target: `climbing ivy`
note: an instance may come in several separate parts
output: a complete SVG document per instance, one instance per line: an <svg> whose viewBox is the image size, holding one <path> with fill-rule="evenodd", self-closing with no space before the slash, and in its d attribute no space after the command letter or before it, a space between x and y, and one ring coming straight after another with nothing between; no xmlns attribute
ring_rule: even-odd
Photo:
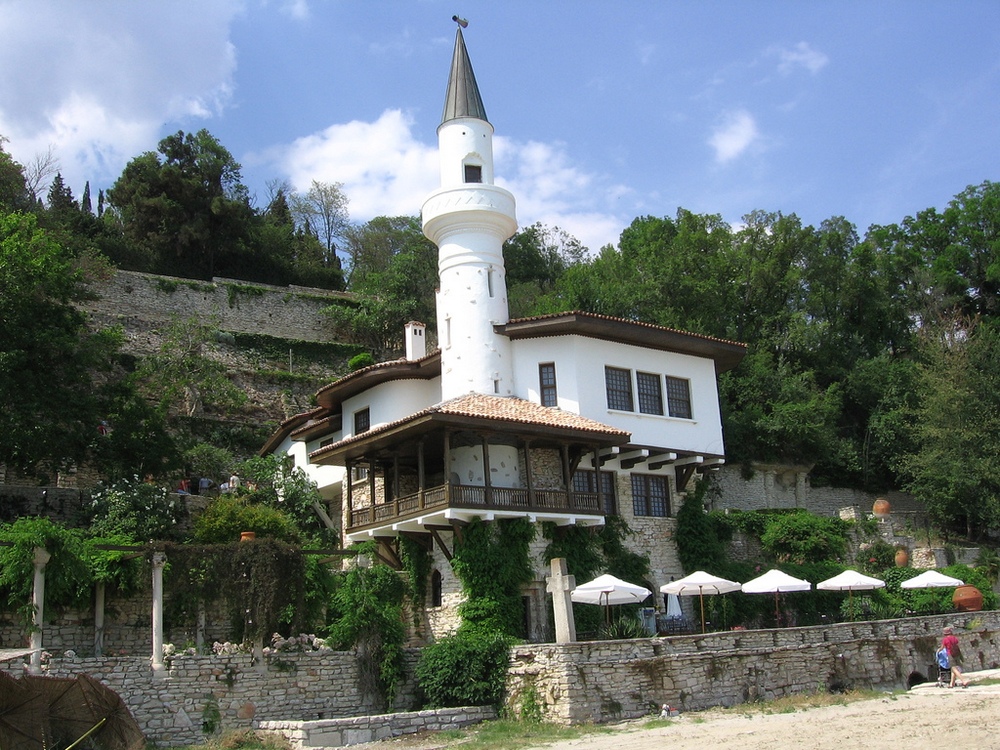
<svg viewBox="0 0 1000 750"><path fill-rule="evenodd" d="M12 523L0 526L0 540L9 544L0 547L0 599L10 611L16 611L26 627L32 627L34 608L31 602L34 578L34 549L39 546L51 555L45 569L46 579L46 606L58 608L83 603L89 598L93 577L86 563L86 550L81 531L68 529L43 517L33 518L23 517Z"/></svg>
<svg viewBox="0 0 1000 750"><path fill-rule="evenodd" d="M459 608L462 621L460 632L498 633L513 636L519 633L523 620L522 587L533 579L534 573L529 554L529 546L535 535L534 527L525 517L488 523L475 519L457 535L452 566L462 585L467 600Z"/></svg>
<svg viewBox="0 0 1000 750"><path fill-rule="evenodd" d="M331 623L328 634L339 648L354 648L358 659L362 693L382 699L385 708L391 705L403 675L403 644L405 636L402 619L402 607L404 587L401 577L387 566L376 564L369 567L355 567L342 575L331 601ZM374 559L374 542L358 546L360 552L370 559Z"/></svg>
<svg viewBox="0 0 1000 750"><path fill-rule="evenodd" d="M431 570L431 557L426 548L417 541L404 537L400 537L400 558L403 569L407 574L409 581L409 594L415 610L422 608L426 600L427 583Z"/></svg>
<svg viewBox="0 0 1000 750"><path fill-rule="evenodd" d="M273 539L259 539L252 541L221 544L156 545L166 554L170 574L164 576L170 617L193 623L199 606L221 601L228 612L233 639L250 643L281 629L291 632L300 632L315 621L318 612L307 607L306 587L323 586L322 580L309 582L301 548ZM323 579L323 570L312 570L313 574Z"/></svg>

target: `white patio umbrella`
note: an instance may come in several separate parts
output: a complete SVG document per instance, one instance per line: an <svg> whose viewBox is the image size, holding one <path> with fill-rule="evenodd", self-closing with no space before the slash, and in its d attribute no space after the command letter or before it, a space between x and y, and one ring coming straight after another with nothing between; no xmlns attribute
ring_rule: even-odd
<svg viewBox="0 0 1000 750"><path fill-rule="evenodd" d="M661 586L660 591L666 594L675 594L679 596L688 596L699 595L700 603L702 626L702 632L705 633L704 595L723 594L741 590L741 584L709 574L703 571L697 571L685 577Z"/></svg>
<svg viewBox="0 0 1000 750"><path fill-rule="evenodd" d="M900 584L900 588L907 589L934 588L956 587L965 584L962 580L945 575L933 570L928 570L912 578L904 581Z"/></svg>
<svg viewBox="0 0 1000 750"><path fill-rule="evenodd" d="M648 589L622 580L608 574L604 574L589 582L576 587L571 593L571 598L573 602L608 606L624 604L638 604L645 600L652 592Z"/></svg>
<svg viewBox="0 0 1000 750"><path fill-rule="evenodd" d="M854 590L872 590L885 587L885 582L876 578L864 575L852 569L848 569L833 577L817 584L817 590L848 591L850 602ZM854 615L853 608L849 603L852 619Z"/></svg>
<svg viewBox="0 0 1000 750"><path fill-rule="evenodd" d="M812 584L808 581L796 578L776 569L771 569L765 573L743 584L742 591L749 594L756 594L773 593L775 600L775 615L777 624L779 617L779 597L780 593L807 591L811 590Z"/></svg>

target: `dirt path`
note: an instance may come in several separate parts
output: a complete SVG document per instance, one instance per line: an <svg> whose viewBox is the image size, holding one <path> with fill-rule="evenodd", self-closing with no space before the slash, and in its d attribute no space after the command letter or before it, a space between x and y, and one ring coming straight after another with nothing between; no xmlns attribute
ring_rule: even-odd
<svg viewBox="0 0 1000 750"><path fill-rule="evenodd" d="M612 731L539 746L528 750L701 750L720 748L747 750L773 750L777 748L807 748L811 750L966 750L1000 750L1000 685L976 685L978 681L1000 678L1000 669L968 674L972 684L966 689L939 688L930 683L899 694L841 705L802 709L788 713L765 714L756 709L741 713L739 709L719 709L683 714L666 726L644 729L645 719L613 726ZM420 738L412 737L355 747L376 750L441 750L460 750L462 744L445 742L431 734Z"/></svg>
<svg viewBox="0 0 1000 750"><path fill-rule="evenodd" d="M680 716L670 726L653 729L636 728L609 735L595 735L547 745L548 750L702 750L706 748L738 748L742 750L772 750L776 748L809 748L813 750L847 750L851 748L870 750L925 750L1000 749L1000 686L948 690L931 686L912 690L903 695L781 714L739 713L736 709L699 712Z"/></svg>

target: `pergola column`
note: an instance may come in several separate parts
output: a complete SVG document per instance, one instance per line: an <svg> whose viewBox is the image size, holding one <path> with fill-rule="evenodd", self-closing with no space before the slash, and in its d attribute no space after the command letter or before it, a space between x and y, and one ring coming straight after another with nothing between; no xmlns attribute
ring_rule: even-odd
<svg viewBox="0 0 1000 750"><path fill-rule="evenodd" d="M94 654L99 657L103 655L103 647L105 615L106 583L102 581L98 581L95 585L94 626Z"/></svg>
<svg viewBox="0 0 1000 750"><path fill-rule="evenodd" d="M163 658L164 635L163 630L163 571L166 561L166 555L162 552L154 552L152 558L152 648L151 665L154 675L165 675L166 669Z"/></svg>
<svg viewBox="0 0 1000 750"><path fill-rule="evenodd" d="M45 577L44 570L51 556L44 548L34 547L34 572L32 602L34 613L33 621L34 627L30 636L30 647L32 651L30 658L29 673L37 675L41 673L42 632L43 620Z"/></svg>

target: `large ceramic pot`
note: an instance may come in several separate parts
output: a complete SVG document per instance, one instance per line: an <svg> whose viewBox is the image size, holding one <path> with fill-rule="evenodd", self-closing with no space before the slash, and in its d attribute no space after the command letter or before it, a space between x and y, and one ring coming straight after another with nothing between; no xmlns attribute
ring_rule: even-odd
<svg viewBox="0 0 1000 750"><path fill-rule="evenodd" d="M256 536L255 532L251 531L241 531L240 541L250 541L255 540Z"/></svg>
<svg viewBox="0 0 1000 750"><path fill-rule="evenodd" d="M877 517L881 518L888 517L891 511L891 506L888 500L884 497L878 497L873 504L873 514Z"/></svg>
<svg viewBox="0 0 1000 750"><path fill-rule="evenodd" d="M956 588L953 597L953 604L957 610L969 612L978 611L982 610L983 598L982 593L975 586L966 584Z"/></svg>
<svg viewBox="0 0 1000 750"><path fill-rule="evenodd" d="M903 548L899 548L896 552L894 558L895 565L898 567L905 567L908 565L909 559L908 551Z"/></svg>

